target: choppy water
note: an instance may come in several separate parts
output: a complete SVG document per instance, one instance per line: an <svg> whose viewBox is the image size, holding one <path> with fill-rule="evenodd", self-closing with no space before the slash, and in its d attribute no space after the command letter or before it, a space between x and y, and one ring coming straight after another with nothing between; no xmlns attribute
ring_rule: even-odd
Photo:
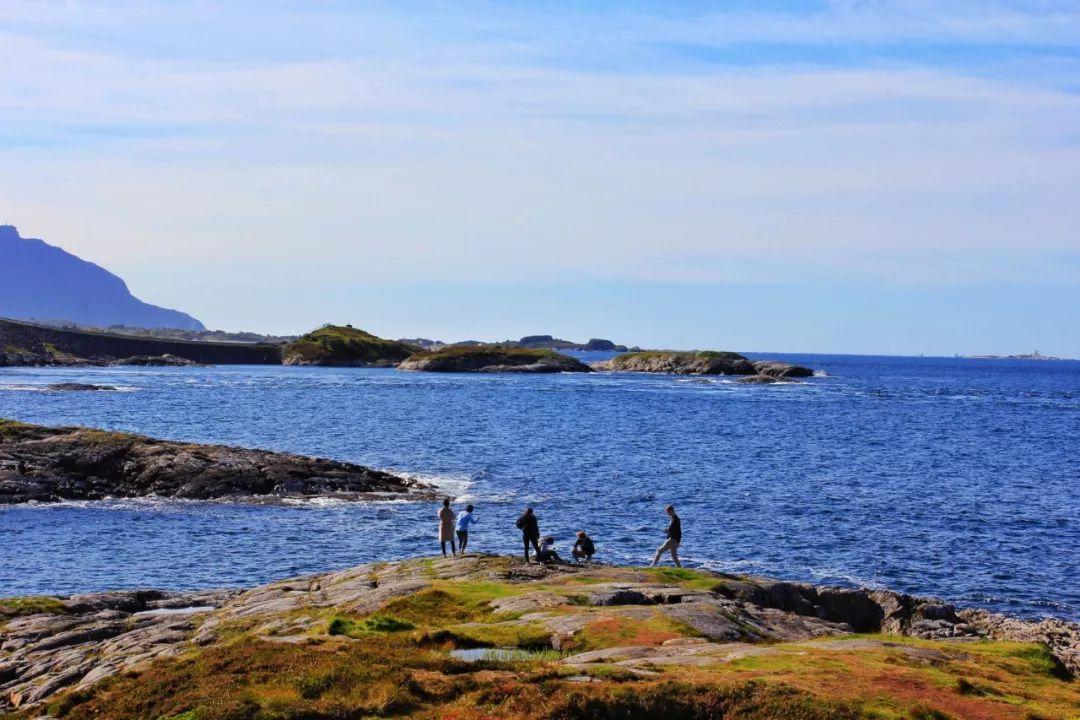
<svg viewBox="0 0 1080 720"><path fill-rule="evenodd" d="M789 356L829 374L801 385L745 386L715 379L635 375L496 376L416 374L387 370L260 367L0 370L0 416L48 424L85 424L184 440L229 443L327 456L434 478L479 507L472 542L474 550L517 551L513 519L525 504L535 505L543 530L556 535L565 554L572 531L583 528L595 535L602 560L643 563L662 538L664 503L677 503L685 526L684 559L714 568L830 583L879 585L1018 614L1080 617L1080 363L829 356ZM176 588L247 585L284 576L436 551L434 507L420 503L352 504L319 501L281 506L145 500L0 508L0 594L57 593L137 586ZM108 383L126 392L53 393L36 391L49 382Z"/></svg>

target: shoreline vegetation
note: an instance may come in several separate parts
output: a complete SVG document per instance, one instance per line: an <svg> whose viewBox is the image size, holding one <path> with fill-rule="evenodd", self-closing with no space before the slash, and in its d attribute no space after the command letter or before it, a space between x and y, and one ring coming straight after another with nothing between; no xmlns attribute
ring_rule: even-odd
<svg viewBox="0 0 1080 720"><path fill-rule="evenodd" d="M832 588L694 569L525 564L520 558L473 555L383 562L291 579L243 590L176 592L145 590L54 597L0 598L0 718L223 720L370 717L548 720L763 718L827 719L1068 718L1080 704L1080 625L1057 620L1029 622L884 590Z"/></svg>
<svg viewBox="0 0 1080 720"><path fill-rule="evenodd" d="M0 418L0 506L34 501L97 500L108 498L162 497L190 499L236 499L329 497L350 500L377 500L434 497L434 488L407 478L355 464L292 454L226 446L167 441L134 434L77 427L45 427Z"/></svg>
<svg viewBox="0 0 1080 720"><path fill-rule="evenodd" d="M419 338L414 342L384 339L352 326L327 325L294 339L277 343L197 340L113 333L79 328L62 328L0 318L0 366L97 366L116 365L179 366L203 364L255 364L348 367L381 367L427 372L539 373L604 371L742 376L740 382L756 383L791 382L814 375L811 369L776 361L752 361L737 353L710 351L630 351L591 366L574 357L557 351L586 349L616 351L626 348L597 338L581 346L547 336L528 336L520 340L488 344L471 341L447 346Z"/></svg>

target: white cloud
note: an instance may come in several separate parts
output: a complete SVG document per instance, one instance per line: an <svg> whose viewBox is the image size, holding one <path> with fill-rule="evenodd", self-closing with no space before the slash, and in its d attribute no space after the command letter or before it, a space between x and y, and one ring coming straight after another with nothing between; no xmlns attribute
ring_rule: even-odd
<svg viewBox="0 0 1080 720"><path fill-rule="evenodd" d="M824 68L779 63L748 67L603 67L577 63L589 42L620 60L640 45L665 43L942 41L1076 43L1080 13L1067 6L838 2L829 13L805 16L728 13L687 20L637 13L542 18L526 7L488 18L469 10L436 12L426 36L423 17L385 8L356 13L330 2L311 11L274 5L245 27L245 12L197 5L180 8L150 3L4 6L9 28L0 38L0 211L22 227L152 285L165 283L185 263L241 267L256 256L268 297L296 267L317 267L340 279L545 281L553 278L699 280L859 277L943 282L1029 278L1032 273L1055 272L1038 254L1076 252L1079 102L1076 93L1036 80L1005 80L922 64ZM329 33L324 53L303 33L314 28ZM208 22L205 37L191 31Z"/></svg>

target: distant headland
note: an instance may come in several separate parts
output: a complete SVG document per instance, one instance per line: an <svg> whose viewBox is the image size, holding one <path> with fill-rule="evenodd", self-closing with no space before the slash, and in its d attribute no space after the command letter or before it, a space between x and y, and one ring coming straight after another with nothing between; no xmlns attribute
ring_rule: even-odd
<svg viewBox="0 0 1080 720"><path fill-rule="evenodd" d="M961 355L957 356L967 359L1006 360L1027 360L1050 361L1058 361L1064 359L1056 357L1044 355L1037 350L1030 353L1007 355Z"/></svg>
<svg viewBox="0 0 1080 720"><path fill-rule="evenodd" d="M0 315L40 321L66 321L99 326L120 324L135 326L171 328L196 331L205 329L202 323L186 313L145 303L132 295L124 281L101 267L38 239L21 237L14 225L0 225Z"/></svg>
<svg viewBox="0 0 1080 720"><path fill-rule="evenodd" d="M814 375L812 369L777 361L752 361L739 353L710 351L625 351L612 359L588 365L577 358L549 348L505 343L464 343L427 348L407 341L385 339L350 325L326 325L294 339L271 342L255 342L186 340L150 333L134 335L54 326L0 318L0 366L159 365L219 364L292 365L347 367L381 367L412 371L440 372L525 373L589 372L598 371L742 376L741 382L758 383L791 382ZM610 341L589 341L593 346Z"/></svg>

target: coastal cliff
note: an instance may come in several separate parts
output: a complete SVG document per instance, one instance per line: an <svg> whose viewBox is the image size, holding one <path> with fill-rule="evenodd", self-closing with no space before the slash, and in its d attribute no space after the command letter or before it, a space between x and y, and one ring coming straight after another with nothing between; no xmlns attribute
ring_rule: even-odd
<svg viewBox="0 0 1080 720"><path fill-rule="evenodd" d="M203 329L202 323L186 313L149 304L133 296L122 279L101 267L38 239L21 237L13 225L0 225L0 316L49 321L63 320L98 326L121 324L143 327L163 327L197 331Z"/></svg>
<svg viewBox="0 0 1080 720"><path fill-rule="evenodd" d="M621 354L609 360L596 363L594 367L599 370L629 372L663 373L685 375L697 374L706 375L732 375L753 377L762 382L807 377L814 375L811 369L789 363L774 361L753 361L738 353L717 351L642 351Z"/></svg>
<svg viewBox="0 0 1080 720"><path fill-rule="evenodd" d="M47 365L91 365L124 364L129 360L134 364L169 364L168 360L160 360L164 355L196 363L215 364L281 364L280 348L274 344L189 341L137 336L82 330L67 329L8 319L0 318L0 366Z"/></svg>
<svg viewBox="0 0 1080 720"><path fill-rule="evenodd" d="M132 434L73 427L44 427L0 419L0 505L32 501L93 500L109 497L250 498L265 496L292 497L332 496L348 499L380 499L414 493L423 498L425 486L395 475L349 463L290 454L223 446L164 441Z"/></svg>
<svg viewBox="0 0 1080 720"><path fill-rule="evenodd" d="M282 351L282 362L286 365L312 365L350 367L394 367L421 348L398 340L388 340L351 326L326 325L314 331L306 334L295 341L285 345Z"/></svg>
<svg viewBox="0 0 1080 720"><path fill-rule="evenodd" d="M591 368L575 358L546 349L514 348L490 345L452 346L433 351L418 352L400 364L398 369L409 371L445 372L526 373L590 372Z"/></svg>
<svg viewBox="0 0 1080 720"><path fill-rule="evenodd" d="M285 580L244 591L165 592L148 590L55 597L0 598L0 712L27 719L43 715L80 720L232 720L370 717L549 720L623 718L829 719L1069 718L1080 704L1080 685L1071 678L1079 668L1080 626L1060 621L1025 622L887 591L834 588L686 569L524 564L519 558L471 556L380 563Z"/></svg>

